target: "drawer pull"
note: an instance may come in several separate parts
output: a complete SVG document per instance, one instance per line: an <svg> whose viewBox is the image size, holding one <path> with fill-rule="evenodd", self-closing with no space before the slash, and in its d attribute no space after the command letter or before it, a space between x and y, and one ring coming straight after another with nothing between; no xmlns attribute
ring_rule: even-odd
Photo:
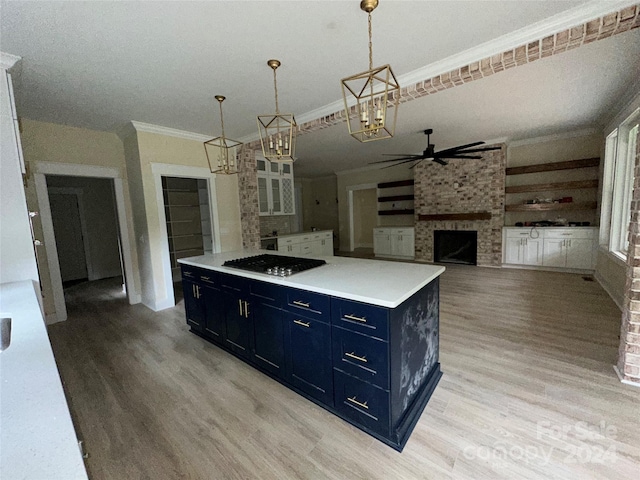
<svg viewBox="0 0 640 480"><path fill-rule="evenodd" d="M347 400L352 403L358 406L368 410L369 408L366 401L364 403L358 402L355 395L353 398L347 397Z"/></svg>
<svg viewBox="0 0 640 480"><path fill-rule="evenodd" d="M184 274L184 276L191 277L193 277L193 274L191 272L185 271Z"/></svg>
<svg viewBox="0 0 640 480"><path fill-rule="evenodd" d="M361 322L366 323L367 321L365 317L358 317L352 314L347 314L349 315L344 315L344 318L347 319Z"/></svg>
<svg viewBox="0 0 640 480"><path fill-rule="evenodd" d="M350 358L355 359L364 363L366 363L368 362L365 356L361 357L354 354L356 353L352 352L350 353L345 353L345 356Z"/></svg>
<svg viewBox="0 0 640 480"><path fill-rule="evenodd" d="M292 321L296 324L307 328L310 328L310 322L306 322L306 323L296 319L296 320Z"/></svg>
<svg viewBox="0 0 640 480"><path fill-rule="evenodd" d="M210 281L210 277L206 276L201 276L201 279L205 281Z"/></svg>
<svg viewBox="0 0 640 480"><path fill-rule="evenodd" d="M310 308L310 305L311 304L300 301L294 300L292 303L295 305L307 308Z"/></svg>

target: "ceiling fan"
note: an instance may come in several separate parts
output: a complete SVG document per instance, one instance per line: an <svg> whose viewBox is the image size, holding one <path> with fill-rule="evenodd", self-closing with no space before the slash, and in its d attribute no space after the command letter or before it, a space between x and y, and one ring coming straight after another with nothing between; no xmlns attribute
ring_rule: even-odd
<svg viewBox="0 0 640 480"><path fill-rule="evenodd" d="M467 155L474 153L502 149L497 146L490 147L472 148L486 143L484 141L480 141L435 152L435 145L430 143L430 136L433 132L433 129L427 129L423 131L427 136L427 148L420 154L383 154L398 157L369 163L374 164L392 162L399 162L383 168L387 168L406 163L415 162L410 168L414 167L422 160L430 160L443 165L449 164L445 159L481 159L482 155Z"/></svg>

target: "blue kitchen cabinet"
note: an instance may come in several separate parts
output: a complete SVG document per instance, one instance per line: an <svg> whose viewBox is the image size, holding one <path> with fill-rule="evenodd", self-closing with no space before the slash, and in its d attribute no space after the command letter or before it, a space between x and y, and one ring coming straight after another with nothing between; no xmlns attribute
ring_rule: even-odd
<svg viewBox="0 0 640 480"><path fill-rule="evenodd" d="M284 378L286 374L285 368L285 349L284 318L285 312L278 307L257 301L252 302L252 310L251 314L253 319L254 347L253 355L255 363L279 378Z"/></svg>
<svg viewBox="0 0 640 480"><path fill-rule="evenodd" d="M204 301L200 299L201 291L201 287L196 282L189 280L183 278L182 284L183 288L184 296L186 320L187 324L195 331L202 333L205 324Z"/></svg>
<svg viewBox="0 0 640 480"><path fill-rule="evenodd" d="M230 275L220 275L220 293L221 301L216 302L222 306L225 325L225 332L224 345L235 353L246 359L250 359L252 355L253 337L253 322L250 314L249 293L249 281L243 278Z"/></svg>
<svg viewBox="0 0 640 480"><path fill-rule="evenodd" d="M329 324L318 319L305 317L296 312L288 312L287 317L287 328L288 336L286 344L288 346L287 361L289 376L288 378L291 384L325 405L333 405L333 385L331 355L331 328Z"/></svg>

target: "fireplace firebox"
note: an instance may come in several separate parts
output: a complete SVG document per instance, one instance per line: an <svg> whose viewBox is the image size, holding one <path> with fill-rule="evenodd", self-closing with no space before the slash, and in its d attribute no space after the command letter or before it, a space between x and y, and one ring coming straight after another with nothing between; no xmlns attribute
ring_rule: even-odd
<svg viewBox="0 0 640 480"><path fill-rule="evenodd" d="M472 265L477 265L477 231L434 230L434 261L440 263L450 263Z"/></svg>

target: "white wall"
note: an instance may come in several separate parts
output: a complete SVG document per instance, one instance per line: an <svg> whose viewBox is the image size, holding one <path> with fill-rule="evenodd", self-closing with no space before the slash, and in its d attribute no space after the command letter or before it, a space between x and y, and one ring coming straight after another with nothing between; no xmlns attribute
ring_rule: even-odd
<svg viewBox="0 0 640 480"><path fill-rule="evenodd" d="M22 181L22 176L9 93L9 81L5 69L0 67L0 283L28 280L39 282L36 260L32 238L25 193ZM4 53L2 61L5 66Z"/></svg>

